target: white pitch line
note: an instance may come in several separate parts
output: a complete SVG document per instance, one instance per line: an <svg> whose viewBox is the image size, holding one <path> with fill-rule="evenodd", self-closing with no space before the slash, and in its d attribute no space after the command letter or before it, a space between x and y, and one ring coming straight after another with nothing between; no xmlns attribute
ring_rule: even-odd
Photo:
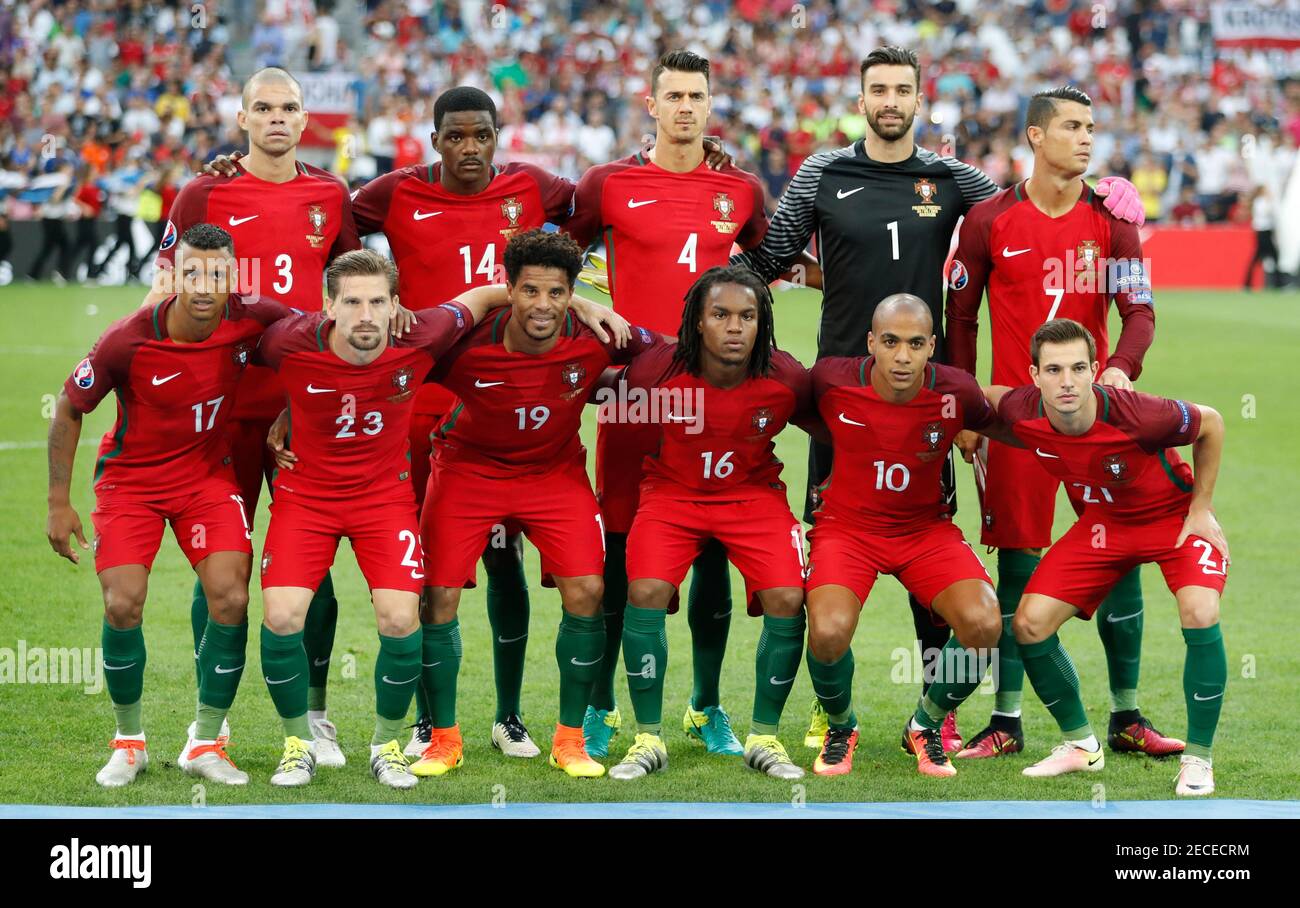
<svg viewBox="0 0 1300 908"><path fill-rule="evenodd" d="M5 451L28 450L42 449L46 447L47 441L0 442L0 452ZM83 439L79 441L78 447L94 447L99 445L99 439Z"/></svg>

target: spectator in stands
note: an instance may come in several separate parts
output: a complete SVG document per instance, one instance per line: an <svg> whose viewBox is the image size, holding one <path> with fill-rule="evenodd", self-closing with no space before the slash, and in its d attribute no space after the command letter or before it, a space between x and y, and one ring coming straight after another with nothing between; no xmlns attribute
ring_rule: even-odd
<svg viewBox="0 0 1300 908"><path fill-rule="evenodd" d="M1168 176L1165 168L1157 163L1150 153L1143 153L1139 157L1130 177L1142 197L1147 221L1152 222L1160 220L1163 208L1162 199L1168 183Z"/></svg>
<svg viewBox="0 0 1300 908"><path fill-rule="evenodd" d="M1277 266L1278 252L1274 238L1275 214L1276 204L1268 187L1262 185L1255 187L1250 200L1251 225L1255 233L1256 242L1253 256L1246 270L1243 289L1252 290L1253 276L1257 265L1262 266L1265 288L1276 289L1281 286L1280 273Z"/></svg>
<svg viewBox="0 0 1300 908"><path fill-rule="evenodd" d="M1185 185L1181 191L1178 203L1173 208L1170 213L1171 221L1180 226L1203 226L1207 221L1205 213L1198 200L1194 185Z"/></svg>

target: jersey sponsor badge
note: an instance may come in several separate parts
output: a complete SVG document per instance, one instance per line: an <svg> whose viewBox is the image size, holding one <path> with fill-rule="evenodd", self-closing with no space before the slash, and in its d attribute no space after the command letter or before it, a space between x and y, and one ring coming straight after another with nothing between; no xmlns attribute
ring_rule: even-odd
<svg viewBox="0 0 1300 908"><path fill-rule="evenodd" d="M174 246L178 237L176 228L173 222L169 219L159 246L160 251L164 251L168 250Z"/></svg>
<svg viewBox="0 0 1300 908"><path fill-rule="evenodd" d="M942 206L937 203L937 185L925 178L920 178L914 184L914 191L920 197L922 204L913 206L913 210L918 216L931 218L936 217L940 213Z"/></svg>
<svg viewBox="0 0 1300 908"><path fill-rule="evenodd" d="M325 240L324 231L328 219L325 209L320 205L311 205L308 210L308 220L313 232L305 236L313 248L321 248Z"/></svg>
<svg viewBox="0 0 1300 908"><path fill-rule="evenodd" d="M457 328L464 328L465 322L462 310L456 305L449 302L441 304L438 308L442 308L452 313L456 319Z"/></svg>
<svg viewBox="0 0 1300 908"><path fill-rule="evenodd" d="M720 233L727 234L735 233L739 226L734 220L732 216L736 209L735 203L726 192L720 192L713 197L713 208L720 215L721 219L711 221L712 226Z"/></svg>
<svg viewBox="0 0 1300 908"><path fill-rule="evenodd" d="M752 418L752 425L756 433L763 434L774 419L774 416L771 409L766 407L757 408Z"/></svg>
<svg viewBox="0 0 1300 908"><path fill-rule="evenodd" d="M1184 401L1180 400L1174 400L1182 415L1182 423L1179 430L1180 433L1186 433L1190 426L1191 418L1191 414L1190 409Z"/></svg>
<svg viewBox="0 0 1300 908"><path fill-rule="evenodd" d="M967 268L961 260L954 259L950 265L948 283L950 289L957 290L962 290L967 286L969 279L969 274Z"/></svg>
<svg viewBox="0 0 1300 908"><path fill-rule="evenodd" d="M388 398L389 401L398 402L404 401L414 394L414 384L413 380L414 372L412 367L402 367L394 372L391 379L391 385L397 392Z"/></svg>
<svg viewBox="0 0 1300 908"><path fill-rule="evenodd" d="M643 327L638 327L637 329L643 343L649 345L653 341L651 333Z"/></svg>
<svg viewBox="0 0 1300 908"><path fill-rule="evenodd" d="M88 356L80 362L76 367L72 375L73 380L76 385L83 390L88 390L93 386L95 379L94 368Z"/></svg>
<svg viewBox="0 0 1300 908"><path fill-rule="evenodd" d="M1122 455L1109 455L1103 458L1101 464L1104 471L1108 476L1117 481L1125 481L1128 477L1128 467L1126 462Z"/></svg>

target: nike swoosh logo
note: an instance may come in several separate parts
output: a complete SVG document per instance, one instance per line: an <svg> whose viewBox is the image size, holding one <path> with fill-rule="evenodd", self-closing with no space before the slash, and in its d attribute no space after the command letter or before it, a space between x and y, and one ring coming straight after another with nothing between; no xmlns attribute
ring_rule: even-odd
<svg viewBox="0 0 1300 908"><path fill-rule="evenodd" d="M774 675L769 678L770 684L780 686L792 683L797 676L792 676L792 678L784 680L778 680Z"/></svg>
<svg viewBox="0 0 1300 908"><path fill-rule="evenodd" d="M1102 757L1102 753L1099 751L1096 755L1089 758L1088 765L1091 766L1096 764Z"/></svg>
<svg viewBox="0 0 1300 908"><path fill-rule="evenodd" d="M680 417L669 413L665 413L664 418L669 421L674 422L695 422L695 416Z"/></svg>
<svg viewBox="0 0 1300 908"><path fill-rule="evenodd" d="M648 200L639 202L629 199L627 205L629 209L633 209L656 203L659 200Z"/></svg>
<svg viewBox="0 0 1300 908"><path fill-rule="evenodd" d="M1054 705L1060 702L1060 698L1049 703L1044 704L1045 708L1049 708Z"/></svg>
<svg viewBox="0 0 1300 908"><path fill-rule="evenodd" d="M324 659L317 658L313 660L313 664L317 667L321 667L328 664L331 660L328 657Z"/></svg>
<svg viewBox="0 0 1300 908"><path fill-rule="evenodd" d="M508 639L498 636L498 642L504 644L512 643L526 638L529 635L526 633L517 637Z"/></svg>
<svg viewBox="0 0 1300 908"><path fill-rule="evenodd" d="M829 699L839 695L843 692L843 689L837 690L836 692L825 694L818 692L814 689L816 694L820 698L825 699Z"/></svg>
<svg viewBox="0 0 1300 908"><path fill-rule="evenodd" d="M392 685L398 685L398 686L411 683L415 681L419 678L418 674L409 679L397 681L390 679L386 674L381 677L383 681Z"/></svg>
<svg viewBox="0 0 1300 908"><path fill-rule="evenodd" d="M480 380L475 380L475 388L487 388L505 384L505 381L484 382Z"/></svg>
<svg viewBox="0 0 1300 908"><path fill-rule="evenodd" d="M316 388L310 382L306 389L309 394L330 393L335 392L337 389L321 388Z"/></svg>
<svg viewBox="0 0 1300 908"><path fill-rule="evenodd" d="M420 221L442 214L442 211L428 212L421 212L417 210L413 215L413 219L416 221Z"/></svg>
<svg viewBox="0 0 1300 908"><path fill-rule="evenodd" d="M214 671L219 674L233 673L242 669L245 665L241 664L242 665L232 668L224 668L219 665L214 667Z"/></svg>
<svg viewBox="0 0 1300 908"><path fill-rule="evenodd" d="M955 697L950 693L946 693L947 698L952 702L961 703L963 698Z"/></svg>
<svg viewBox="0 0 1300 908"><path fill-rule="evenodd" d="M137 664L134 662L126 665L119 666L111 665L105 663L103 667L107 670L123 670L131 667Z"/></svg>
<svg viewBox="0 0 1300 908"><path fill-rule="evenodd" d="M254 215L241 218L236 218L231 215L228 222L230 227L234 227L257 218L260 215Z"/></svg>
<svg viewBox="0 0 1300 908"><path fill-rule="evenodd" d="M1223 696L1223 692L1210 697L1201 698L1198 693L1194 693L1194 700L1198 701L1203 702L1219 698Z"/></svg>
<svg viewBox="0 0 1300 908"><path fill-rule="evenodd" d="M841 200L850 196L866 188L861 186L848 191L837 190L836 197Z"/></svg>
<svg viewBox="0 0 1300 908"><path fill-rule="evenodd" d="M732 614L732 610L729 610L723 613L714 613L712 617L716 620L720 620L729 616Z"/></svg>
<svg viewBox="0 0 1300 908"><path fill-rule="evenodd" d="M265 682L270 685L284 684L294 680L299 677L301 673L298 673L287 679L277 680L273 680L268 677L264 676Z"/></svg>
<svg viewBox="0 0 1300 908"><path fill-rule="evenodd" d="M1107 615L1107 623L1115 623L1132 619L1140 616L1144 613L1140 611L1129 615L1117 617L1113 615Z"/></svg>
<svg viewBox="0 0 1300 908"><path fill-rule="evenodd" d="M421 580L425 578L425 575L417 569L410 569L410 576L412 580Z"/></svg>
<svg viewBox="0 0 1300 908"><path fill-rule="evenodd" d="M1007 258L1014 257L1027 252L1031 251L1031 248L1027 248L1013 251L1009 250L1009 248L1004 246L1002 252L1003 256Z"/></svg>
<svg viewBox="0 0 1300 908"><path fill-rule="evenodd" d="M1043 452L1040 448L1036 448L1035 451L1037 455L1045 458L1054 459L1060 459L1059 455L1055 455L1045 452Z"/></svg>
<svg viewBox="0 0 1300 908"><path fill-rule="evenodd" d="M157 386L162 385L179 376L182 373L178 372L171 375L161 378L155 375L152 379L152 385Z"/></svg>
<svg viewBox="0 0 1300 908"><path fill-rule="evenodd" d="M589 666L601 661L602 657L598 657L594 660L586 662L577 660L575 656L571 658L571 663L576 666Z"/></svg>
<svg viewBox="0 0 1300 908"><path fill-rule="evenodd" d="M433 663L420 663L424 667L435 667L441 664L441 661Z"/></svg>
<svg viewBox="0 0 1300 908"><path fill-rule="evenodd" d="M842 411L839 415L840 422L861 427L867 427L866 424L847 418L845 414Z"/></svg>

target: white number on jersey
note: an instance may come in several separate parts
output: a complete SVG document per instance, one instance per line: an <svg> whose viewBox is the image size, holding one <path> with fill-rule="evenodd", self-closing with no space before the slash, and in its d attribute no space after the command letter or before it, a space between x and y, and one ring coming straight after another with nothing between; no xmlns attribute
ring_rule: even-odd
<svg viewBox="0 0 1300 908"><path fill-rule="evenodd" d="M725 451L715 462L713 452L704 452L700 455L704 461L703 472L703 479L717 478L726 480L734 471L734 465L729 459L735 451Z"/></svg>
<svg viewBox="0 0 1300 908"><path fill-rule="evenodd" d="M274 266L277 270L278 278L272 285L272 290L278 294L286 294L290 292L293 286L292 259L288 253L282 253L276 257Z"/></svg>
<svg viewBox="0 0 1300 908"><path fill-rule="evenodd" d="M877 470L877 475L875 488L879 491L885 489L896 492L904 491L910 483L910 472L904 464L898 464L886 465L885 461L881 460L873 463Z"/></svg>
<svg viewBox="0 0 1300 908"><path fill-rule="evenodd" d="M518 429L522 431L528 429L537 430L549 419L550 411L548 407L539 405L534 407L530 410L524 407L517 408L513 411L518 417ZM532 425L527 425L530 420Z"/></svg>
<svg viewBox="0 0 1300 908"><path fill-rule="evenodd" d="M224 395L204 403L197 403L191 406L195 416L195 433L211 430L213 426L220 407L224 399ZM204 406L212 408L205 423L203 417Z"/></svg>
<svg viewBox="0 0 1300 908"><path fill-rule="evenodd" d="M477 267L472 270L472 254L470 245L461 246L458 250L464 261L464 278L466 285L474 285L473 274L483 275L484 282L489 283L493 282L493 277L496 267L495 258L496 248L494 244L489 244L486 248Z"/></svg>
<svg viewBox="0 0 1300 908"><path fill-rule="evenodd" d="M697 264L696 257L698 237L698 233L692 232L688 237L679 255L677 263L687 265L690 272L697 273Z"/></svg>

